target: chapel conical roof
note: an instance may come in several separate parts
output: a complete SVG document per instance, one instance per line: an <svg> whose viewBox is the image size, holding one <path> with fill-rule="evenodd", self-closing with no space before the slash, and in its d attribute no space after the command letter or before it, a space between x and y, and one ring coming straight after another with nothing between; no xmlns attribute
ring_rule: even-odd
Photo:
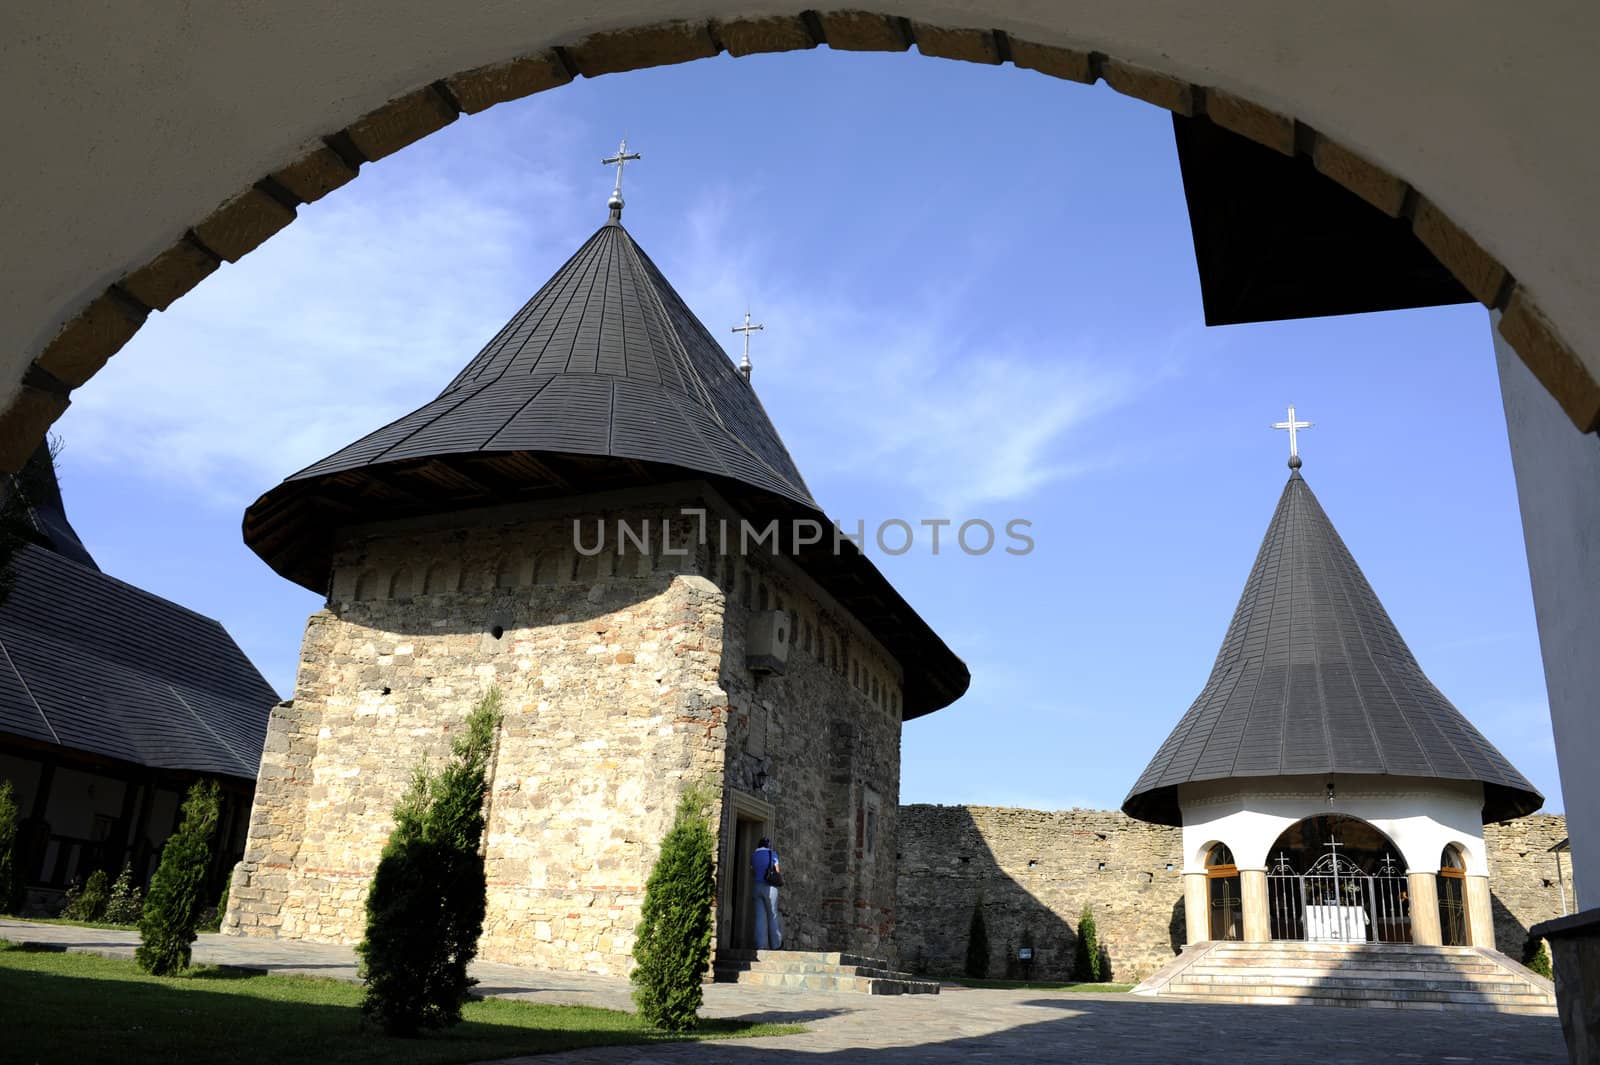
<svg viewBox="0 0 1600 1065"><path fill-rule="evenodd" d="M1544 798L1427 678L1302 475L1295 469L1285 487L1205 687L1158 751L1123 803L1124 813L1155 823L1180 824L1177 788L1184 783L1232 778L1341 774L1374 774L1480 782L1485 792L1484 819L1490 823L1533 812Z"/></svg>
<svg viewBox="0 0 1600 1065"><path fill-rule="evenodd" d="M374 521L704 477L750 518L826 520L751 386L624 227L615 204L611 220L599 228L433 401L288 478L247 508L243 530L246 543L282 575L320 594L326 591L338 528ZM791 553L797 562L880 640L905 668L903 715L908 719L946 705L967 689L968 670L848 540L836 555L830 535L820 544Z"/></svg>

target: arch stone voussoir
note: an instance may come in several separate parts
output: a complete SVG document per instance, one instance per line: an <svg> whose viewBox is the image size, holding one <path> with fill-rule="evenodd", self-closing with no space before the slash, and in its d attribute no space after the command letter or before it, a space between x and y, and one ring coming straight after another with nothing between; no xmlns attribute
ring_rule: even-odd
<svg viewBox="0 0 1600 1065"><path fill-rule="evenodd" d="M15 472L68 404L68 392L84 383L133 336L151 310L164 310L226 262L237 261L294 220L297 205L313 202L356 179L363 163L384 158L468 114L566 84L579 75L591 77L712 57L723 51L738 56L828 47L856 51L905 51L914 44L926 56L996 65L1004 63L1086 85L1102 79L1115 91L1185 116L1204 114L1220 126L1287 155L1308 153L1317 170L1391 217L1408 219L1421 242L1484 305L1503 312L1499 331L1583 432L1600 431L1600 384L1506 267L1422 191L1340 143L1250 99L1100 53L1019 39L995 28L942 26L877 12L805 10L796 14L659 23L592 34L578 41L446 76L391 100L231 198L148 262L136 267L71 318L35 360L22 389L0 417L0 469Z"/></svg>

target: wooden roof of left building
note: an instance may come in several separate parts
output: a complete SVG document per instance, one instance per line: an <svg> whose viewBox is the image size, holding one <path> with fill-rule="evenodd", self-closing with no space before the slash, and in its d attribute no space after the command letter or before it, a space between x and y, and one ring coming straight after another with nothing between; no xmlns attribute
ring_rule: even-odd
<svg viewBox="0 0 1600 1065"><path fill-rule="evenodd" d="M8 566L10 589L0 606L0 734L47 753L52 748L156 769L189 771L253 781L257 775L269 714L279 697L220 623L102 572L68 520L49 453L42 447L21 475L6 478L3 489L11 524L24 541Z"/></svg>

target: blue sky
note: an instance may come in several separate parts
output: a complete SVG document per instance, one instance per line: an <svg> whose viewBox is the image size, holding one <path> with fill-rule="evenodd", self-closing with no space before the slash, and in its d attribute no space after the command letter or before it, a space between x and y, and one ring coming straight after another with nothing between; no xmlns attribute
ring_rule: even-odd
<svg viewBox="0 0 1600 1065"><path fill-rule="evenodd" d="M712 61L587 81L469 118L377 165L152 321L83 391L61 423L64 489L74 523L105 570L222 620L279 691L291 691L301 629L317 598L273 575L240 541L243 507L283 477L431 398L604 218L611 173L598 165L624 132L645 160L627 170L625 224L731 353L746 303L766 328L753 342L756 387L818 500L838 520L1029 519L1038 548L1026 557L918 551L876 561L974 672L968 696L905 729L902 801L1113 808L1203 684L1286 475L1286 435L1267 428L1292 400L1317 427L1301 437L1306 476L1431 678L1560 809L1560 794L1487 314L1478 306L1206 329L1168 115L1116 94L1009 68L821 51Z"/></svg>

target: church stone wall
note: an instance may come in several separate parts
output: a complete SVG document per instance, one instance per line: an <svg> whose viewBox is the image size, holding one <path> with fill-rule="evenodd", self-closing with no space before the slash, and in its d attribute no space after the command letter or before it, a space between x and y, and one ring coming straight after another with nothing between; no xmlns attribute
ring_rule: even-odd
<svg viewBox="0 0 1600 1065"><path fill-rule="evenodd" d="M1086 902L1094 909L1098 936L1118 981L1140 980L1177 953L1185 938L1181 877L1181 829L1147 824L1117 812L1082 810L1054 812L988 807L908 805L899 810L898 899L894 940L899 963L931 974L956 975L963 971L973 903L981 894L991 952L990 976L1017 976L1013 954L1030 932L1036 949L1035 978L1062 978L1070 975L1079 913ZM1529 926L1562 914L1554 854L1548 848L1567 836L1564 816L1538 814L1484 827L1497 946L1503 953L1520 958Z"/></svg>
<svg viewBox="0 0 1600 1065"><path fill-rule="evenodd" d="M1116 981L1136 981L1172 959L1184 940L1181 837L1179 828L1146 824L1115 812L1076 809L1056 812L987 807L909 805L900 809L898 902L895 941L899 963L929 974L956 975L963 972L972 912L980 895L990 947L990 976L1018 976L1014 953L1031 936L1035 954L1032 977L1058 980L1071 975L1079 914L1086 903L1095 915L1098 936Z"/></svg>
<svg viewBox="0 0 1600 1065"><path fill-rule="evenodd" d="M729 697L728 783L773 804L775 823L769 829L786 874L779 905L786 949L848 951L878 958L889 954L895 917L895 845L901 729L900 671L896 661L806 576L780 559L712 557L711 564L729 597L721 683ZM764 608L786 611L795 636L782 676L757 676L745 668L746 635L752 614ZM753 789L757 771L766 773L764 789Z"/></svg>
<svg viewBox="0 0 1600 1065"><path fill-rule="evenodd" d="M1563 915L1561 888L1564 877L1568 912L1575 912L1570 853L1560 854L1561 876L1557 870L1557 856L1549 848L1567 837L1566 821L1563 815L1535 814L1499 824L1485 825L1484 838L1490 864L1490 888L1497 949L1514 958L1520 958L1532 925Z"/></svg>
<svg viewBox="0 0 1600 1065"><path fill-rule="evenodd" d="M684 784L702 779L719 788L726 743L726 696L720 691L721 593L693 569L693 557L606 553L587 559L573 550L570 521L374 535L339 552L329 607L309 619L294 698L273 711L246 853L232 883L228 932L349 943L363 936L365 890L392 825L392 809L420 761L441 764L454 731L490 686L501 689L505 719L492 776L486 847L488 910L481 955L549 968L626 971L646 880Z"/></svg>

